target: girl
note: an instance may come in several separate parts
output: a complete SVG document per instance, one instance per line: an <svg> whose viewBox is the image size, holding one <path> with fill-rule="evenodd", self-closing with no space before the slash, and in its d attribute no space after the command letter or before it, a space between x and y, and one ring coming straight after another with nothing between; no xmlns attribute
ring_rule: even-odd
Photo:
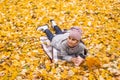
<svg viewBox="0 0 120 80"><path fill-rule="evenodd" d="M78 66L84 61L87 54L85 45L81 42L81 36L82 32L80 28L78 27L73 27L68 31L65 33L62 32L62 31L57 25L54 20L50 20L50 21L52 25L52 27L55 31L55 34L57 35L53 35L51 31L48 29L48 25L47 24L42 26L40 26L36 29L44 32L45 32L48 38L51 42L51 46L52 46L59 51L60 51L60 53L58 57L60 59L65 60L69 62L73 62L76 66Z"/></svg>

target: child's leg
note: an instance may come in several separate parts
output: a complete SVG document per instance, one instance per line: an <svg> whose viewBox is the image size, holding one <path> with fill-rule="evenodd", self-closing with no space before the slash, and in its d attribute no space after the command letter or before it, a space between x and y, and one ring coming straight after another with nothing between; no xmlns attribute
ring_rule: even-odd
<svg viewBox="0 0 120 80"><path fill-rule="evenodd" d="M54 20L50 20L51 24L51 25L54 29L55 30L55 34L62 34L63 33L61 29L60 30L59 26L57 26L56 22Z"/></svg>
<svg viewBox="0 0 120 80"><path fill-rule="evenodd" d="M55 34L62 34L63 33L61 29L56 25L55 27L54 25Z"/></svg>
<svg viewBox="0 0 120 80"><path fill-rule="evenodd" d="M47 25L40 26L36 29L38 30L42 30L41 31L45 32L49 40L52 41L52 39L54 36L50 30L48 29L48 25L46 24Z"/></svg>
<svg viewBox="0 0 120 80"><path fill-rule="evenodd" d="M52 39L54 36L50 30L48 29L47 29L43 32L45 32L49 40L52 41Z"/></svg>

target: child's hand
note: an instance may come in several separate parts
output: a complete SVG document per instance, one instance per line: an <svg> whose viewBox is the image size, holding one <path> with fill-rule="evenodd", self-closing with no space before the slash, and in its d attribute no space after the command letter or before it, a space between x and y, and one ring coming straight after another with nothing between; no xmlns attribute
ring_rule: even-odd
<svg viewBox="0 0 120 80"><path fill-rule="evenodd" d="M85 60L79 56L76 58L75 64L74 62L75 66L78 66Z"/></svg>
<svg viewBox="0 0 120 80"><path fill-rule="evenodd" d="M77 60L77 58L72 58L71 61L72 62L75 64Z"/></svg>

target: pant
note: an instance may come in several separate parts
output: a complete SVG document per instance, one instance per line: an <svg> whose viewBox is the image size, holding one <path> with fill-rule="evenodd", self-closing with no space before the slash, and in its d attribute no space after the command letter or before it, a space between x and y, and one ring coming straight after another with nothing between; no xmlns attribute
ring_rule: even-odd
<svg viewBox="0 0 120 80"><path fill-rule="evenodd" d="M50 30L48 29L46 29L45 32L49 40L52 41L52 40L54 36ZM56 25L57 26L54 26L55 33L56 35L61 34L63 34L62 30Z"/></svg>

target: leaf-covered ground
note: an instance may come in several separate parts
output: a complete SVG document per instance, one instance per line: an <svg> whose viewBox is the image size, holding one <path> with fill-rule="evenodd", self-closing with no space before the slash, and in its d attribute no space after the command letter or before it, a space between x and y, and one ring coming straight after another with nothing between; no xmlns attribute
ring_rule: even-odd
<svg viewBox="0 0 120 80"><path fill-rule="evenodd" d="M31 80L120 80L120 1L118 0L0 0L0 80L20 80L24 79ZM73 66L73 64L72 63L68 63L61 61L55 64L50 62L48 58L45 54L40 44L39 37L45 35L45 34L39 31L35 31L38 26L46 24L46 23L50 26L49 20L51 19L55 19L55 20L59 26L63 29L68 29L72 26L79 26L82 28L83 32L83 36L82 38L86 45L89 51L89 55L86 59L86 60L81 66L77 67ZM53 31L51 27L49 28Z"/></svg>

